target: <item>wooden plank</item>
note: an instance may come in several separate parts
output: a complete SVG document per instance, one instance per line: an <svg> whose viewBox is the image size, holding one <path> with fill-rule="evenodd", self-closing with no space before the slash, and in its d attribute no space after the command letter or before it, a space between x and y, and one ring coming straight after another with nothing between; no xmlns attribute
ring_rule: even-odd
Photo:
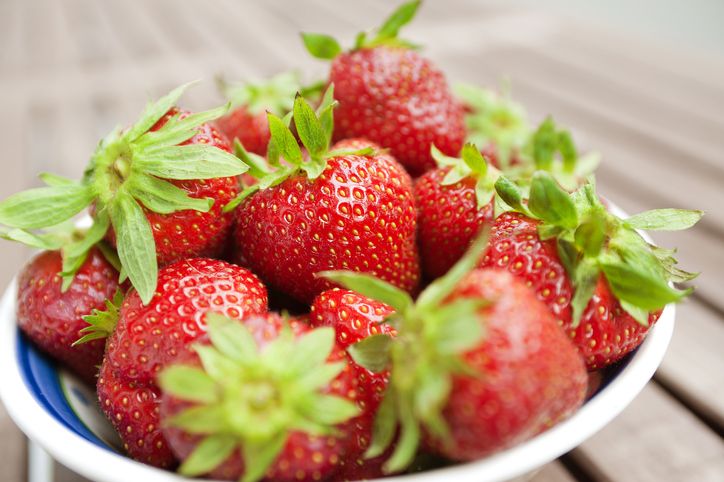
<svg viewBox="0 0 724 482"><path fill-rule="evenodd" d="M546 465L536 472L529 474L518 479L521 482L575 482L576 479L568 472L561 462L556 461Z"/></svg>
<svg viewBox="0 0 724 482"><path fill-rule="evenodd" d="M724 429L724 367L721 354L724 346L724 318L696 302L684 302L677 309L677 320L673 338L666 356L656 375L657 380L705 418L715 424L719 430Z"/></svg>
<svg viewBox="0 0 724 482"><path fill-rule="evenodd" d="M624 412L600 432L570 453L572 459L598 480L653 482L667 481L696 482L720 481L724 470L724 442L676 401L654 384L649 384Z"/></svg>

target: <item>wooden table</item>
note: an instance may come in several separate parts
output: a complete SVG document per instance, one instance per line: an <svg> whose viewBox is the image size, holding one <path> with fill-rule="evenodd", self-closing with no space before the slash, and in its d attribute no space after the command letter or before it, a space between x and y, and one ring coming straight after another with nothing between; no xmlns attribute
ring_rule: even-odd
<svg viewBox="0 0 724 482"><path fill-rule="evenodd" d="M724 480L724 371L722 351L724 346L724 248L724 61L664 48L577 21L528 10L488 6L473 0L449 0L442 2L428 1L406 35L426 44L426 53L447 70L449 78L494 86L505 76L511 80L514 96L525 104L537 120L550 113L573 130L578 143L605 154L598 178L603 192L631 213L655 207L702 208L708 212L701 224L689 232L655 235L657 242L679 246L683 266L702 272L694 296L680 307L674 339L665 361L652 382L621 416L585 444L542 469L533 481L689 481ZM37 183L35 174L47 170L78 177L98 139L116 125L132 123L145 101L188 79L203 78L207 82L191 90L184 101L192 108L206 107L218 101L211 79L218 72L240 79L266 76L293 66L322 77L328 67L305 54L298 37L299 30L330 32L350 43L358 29L373 25L389 12L392 2L381 0L235 2L231 0L159 0L146 2L82 0L5 0L0 3L0 197ZM0 468L4 482L25 479L25 441L0 406ZM4 286L29 252L7 242L1 250L0 281ZM81 480L62 468L55 478L65 481Z"/></svg>

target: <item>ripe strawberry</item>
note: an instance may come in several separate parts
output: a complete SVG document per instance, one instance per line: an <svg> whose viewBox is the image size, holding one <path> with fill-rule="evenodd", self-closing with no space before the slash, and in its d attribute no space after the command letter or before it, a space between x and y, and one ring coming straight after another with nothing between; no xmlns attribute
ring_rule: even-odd
<svg viewBox="0 0 724 482"><path fill-rule="evenodd" d="M171 360L190 350L189 345L206 332L206 312L217 312L238 319L266 312L267 306L266 289L253 274L246 269L217 260L196 258L179 261L159 271L157 288L151 302L144 306L137 291L131 291L123 302L115 328L108 339L98 386L98 393L102 409L119 433L129 454L136 459L164 467L173 465L174 461L159 435L160 425L158 417L156 376Z"/></svg>
<svg viewBox="0 0 724 482"><path fill-rule="evenodd" d="M410 48L410 44L397 38L400 28L413 19L420 2L412 1L401 6L379 29L374 38L367 38L365 34L359 34L353 51L343 52L335 39L319 34L303 34L305 45L314 57L333 60L328 82L335 85L335 97L340 103L337 113L338 120L334 138L364 137L390 149L392 154L415 177L434 167L435 163L430 155L430 147L434 144L447 155L457 155L465 139L464 113L461 105L451 93L443 73L430 61Z"/></svg>
<svg viewBox="0 0 724 482"><path fill-rule="evenodd" d="M350 441L354 440L356 427L352 419L359 413L355 373L349 365L341 348L335 344L333 330L329 328L310 329L307 325L293 320L287 323L278 315L270 313L264 316L252 316L239 323L217 315L208 316L209 336L203 338L195 345L196 353L187 352L161 373L159 380L164 393L161 413L167 440L183 463L179 471L186 476L208 475L218 479L254 481L265 477L276 481L323 480L336 472L347 455Z"/></svg>
<svg viewBox="0 0 724 482"><path fill-rule="evenodd" d="M492 223L494 211L494 184L499 174L498 170L488 164L474 145L468 143L463 147L461 160L445 156L433 146L432 154L440 166L418 178L415 184L415 194L418 211L418 240L424 273L430 280L442 276L463 256L482 227Z"/></svg>
<svg viewBox="0 0 724 482"><path fill-rule="evenodd" d="M493 226L489 248L480 266L506 269L522 280L535 291L579 349L590 369L600 368L620 359L639 345L665 305L682 299L690 290L683 291L670 287L670 282L689 280L696 276L676 268L672 252L650 245L634 229L672 230L690 228L701 216L702 212L670 209L649 211L624 220L608 212L598 197L592 184L587 184L571 195L564 191L549 173L539 172L533 176L528 204L522 204L522 195L513 183L501 176L496 184L499 195L520 213L505 213L498 217Z"/></svg>
<svg viewBox="0 0 724 482"><path fill-rule="evenodd" d="M49 186L19 193L0 203L0 224L15 228L13 238L34 242L44 237L27 231L54 226L69 219L90 206L94 221L85 235L63 248L73 255L64 262L64 276L70 279L78 268L77 260L82 258L92 246L105 237L118 248L118 255L124 271L146 304L153 295L157 277L157 267L187 257L218 254L222 249L233 218L221 212L224 205L238 194L237 177L248 168L231 153L227 141L208 123L225 112L226 107L194 114L178 110L174 106L186 87L181 86L156 102L149 105L136 123L128 129L114 131L101 141L80 183L47 174L42 178Z"/></svg>
<svg viewBox="0 0 724 482"><path fill-rule="evenodd" d="M229 84L222 80L219 81L219 86L224 96L232 104L232 111L216 120L215 124L222 133L231 141L237 138L247 151L260 155L266 155L267 146L270 136L266 112L271 112L278 116L282 117L292 110L294 94L302 89L297 73L292 72L285 72L277 75L265 82L236 84Z"/></svg>
<svg viewBox="0 0 724 482"><path fill-rule="evenodd" d="M18 278L17 315L18 326L42 350L69 367L86 381L93 383L103 356L105 343L102 339L76 346L72 346L81 336L80 331L88 325L82 318L97 309L103 309L107 299L112 298L118 289L118 272L105 258L98 249L91 249L78 270L75 277L66 290L62 289L62 262L60 251L44 251L31 260L20 273Z"/></svg>
<svg viewBox="0 0 724 482"><path fill-rule="evenodd" d="M446 275L429 285L415 303L406 293L368 275L346 272L324 273L329 278L371 298L383 301L396 310L387 320L399 333L394 339L382 334L368 337L351 347L349 352L357 362L372 369L390 368L390 383L377 414L374 439L367 453L368 458L380 455L391 441L399 423L400 437L393 454L384 467L387 472L404 469L412 461L421 440L438 453L454 460L470 460L483 457L529 438L568 415L583 402L587 384L585 363L545 307L525 285L506 272L495 270L471 270L478 263L487 240L483 236L478 238L469 251Z"/></svg>
<svg viewBox="0 0 724 482"><path fill-rule="evenodd" d="M329 326L334 328L338 345L345 350L352 345L370 336L381 334L395 336L395 330L383 321L393 312L391 307L351 291L336 288L324 292L315 299L311 307L310 324L315 327ZM368 447L372 435L371 431L373 419L388 384L389 373L385 371L377 373L359 365L348 355L349 362L357 372L359 398L358 403L363 403L364 414L358 418L357 441L354 448L343 463L343 469L335 475L334 480L360 480L382 476L381 467L386 459L381 457L371 460L365 460L363 455Z"/></svg>
<svg viewBox="0 0 724 482"><path fill-rule="evenodd" d="M416 216L411 181L405 170L388 155L375 153L372 147L349 150L346 142L328 149L333 126L331 96L329 91L318 118L302 97L296 97L293 119L300 137L309 154L309 160L303 160L302 153L290 131L279 118L270 114L273 150L278 150L288 164L282 165L271 156L271 164L277 166L274 171L260 172L254 165L249 173L257 173L259 182L245 190L238 199L241 203L236 212L235 240L240 261L273 287L301 301L310 303L316 295L333 286L327 280L315 278L315 272L331 269L346 269L371 273L413 293L419 281L419 263L415 243Z"/></svg>

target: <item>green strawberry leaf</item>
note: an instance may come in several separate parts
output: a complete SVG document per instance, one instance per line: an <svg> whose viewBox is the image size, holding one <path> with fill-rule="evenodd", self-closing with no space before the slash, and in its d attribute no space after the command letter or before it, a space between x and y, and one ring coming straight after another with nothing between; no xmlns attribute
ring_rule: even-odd
<svg viewBox="0 0 724 482"><path fill-rule="evenodd" d="M206 474L225 461L232 453L238 445L237 440L232 436L225 434L215 434L205 438L184 461L179 468L179 473L185 476L192 477L198 476ZM247 466L246 472L250 472Z"/></svg>
<svg viewBox="0 0 724 482"><path fill-rule="evenodd" d="M657 209L646 211L630 217L625 220L626 224L635 229L648 230L657 230L670 231L687 229L695 225L704 215L703 211L679 209Z"/></svg>
<svg viewBox="0 0 724 482"><path fill-rule="evenodd" d="M574 272L573 278L575 289L574 295L571 301L572 315L572 327L576 328L579 324L582 316L595 291L596 286L600 273L598 266L594 263L585 261L578 264Z"/></svg>
<svg viewBox="0 0 724 482"><path fill-rule="evenodd" d="M110 225L110 220L106 209L98 211L92 225L82 237L67 244L63 247L62 254L63 259L62 264L62 271L61 275L63 279L61 289L64 293L69 288L78 270L80 269L87 258L88 254L92 247L101 241L107 232Z"/></svg>
<svg viewBox="0 0 724 482"><path fill-rule="evenodd" d="M494 186L497 193L505 204L511 208L523 214L530 215L530 211L528 209L523 203L523 193L517 184L505 176L501 175L495 182Z"/></svg>
<svg viewBox="0 0 724 482"><path fill-rule="evenodd" d="M302 33L301 35L304 44L308 52L315 57L324 60L331 60L338 56L343 51L336 39L328 35L312 33Z"/></svg>
<svg viewBox="0 0 724 482"><path fill-rule="evenodd" d="M383 334L379 334L369 336L350 346L347 350L354 361L359 365L374 373L380 373L388 367L390 360L390 348L393 341L389 335Z"/></svg>
<svg viewBox="0 0 724 482"><path fill-rule="evenodd" d="M31 189L13 195L0 202L0 224L15 228L26 229L35 229L57 225L69 219L77 214L91 203L95 197L95 190L89 185L62 185Z"/></svg>
<svg viewBox="0 0 724 482"><path fill-rule="evenodd" d="M97 339L107 338L114 330L119 318L120 308L124 299L124 293L118 288L112 300L105 300L106 311L94 309L91 314L83 317L83 319L89 326L82 328L79 332L82 336L71 345L76 346Z"/></svg>
<svg viewBox="0 0 724 482"><path fill-rule="evenodd" d="M132 196L143 204L148 209L154 212L162 214L168 214L179 211L186 210L192 210L202 212L208 212L212 207L214 203L214 199L210 198L191 198L186 191L167 181L152 176L144 175L137 175L129 179L126 184L126 189Z"/></svg>
<svg viewBox="0 0 724 482"><path fill-rule="evenodd" d="M692 289L680 290L670 287L665 281L651 274L638 269L622 261L608 260L600 263L601 268L607 279L613 293L619 300L624 301L638 308L650 311L663 308L667 304L679 301L690 293Z"/></svg>
<svg viewBox="0 0 724 482"><path fill-rule="evenodd" d="M395 400L396 396L393 387L388 387L380 404L374 421L371 442L365 454L365 459L370 459L382 455L392 442L396 432L397 424L397 413L395 405Z"/></svg>
<svg viewBox="0 0 724 482"><path fill-rule="evenodd" d="M199 81L194 81L182 85L174 89L169 93L155 102L149 103L137 122L124 134L124 137L132 141L138 138L144 134L166 114L171 108L175 106L178 101L188 87Z"/></svg>
<svg viewBox="0 0 724 482"><path fill-rule="evenodd" d="M307 102L301 95L297 94L294 104L293 114L293 118L299 137L313 159L319 158L328 149L328 141L321 123L315 112Z"/></svg>
<svg viewBox="0 0 724 482"><path fill-rule="evenodd" d="M240 482L255 482L263 478L269 467L277 457L284 447L289 435L285 433L281 433L270 440L262 443L245 443L242 447L242 451L245 464L245 472Z"/></svg>
<svg viewBox="0 0 724 482"><path fill-rule="evenodd" d="M134 158L133 168L143 173L165 179L182 180L195 180L237 176L247 171L248 167L244 164L234 155L214 146L199 144L192 144L188 145L163 147L149 152L142 151L141 157Z"/></svg>
<svg viewBox="0 0 724 482"><path fill-rule="evenodd" d="M564 227L568 229L575 229L578 223L576 207L568 193L560 187L556 181L550 173L543 171L538 171L533 176L530 191L530 196L528 204L529 211L539 219L551 224Z"/></svg>
<svg viewBox="0 0 724 482"><path fill-rule="evenodd" d="M301 150L295 138L283 120L268 112L268 119L271 136L270 148L271 150L273 141L273 148L289 163L295 166L301 166L303 158Z"/></svg>
<svg viewBox="0 0 724 482"><path fill-rule="evenodd" d="M606 225L604 217L599 215L595 215L586 219L575 229L574 238L576 246L581 249L586 256L595 257L600 253L603 248L606 237Z"/></svg>
<svg viewBox="0 0 724 482"><path fill-rule="evenodd" d="M397 37L400 29L411 21L417 12L421 2L420 0L415 0L404 3L399 7L390 15L379 29L377 34L378 40L383 39L393 39Z"/></svg>
<svg viewBox="0 0 724 482"><path fill-rule="evenodd" d="M480 151L474 144L466 143L463 147L461 153L461 157L469 169L479 177L485 177L488 169L487 163Z"/></svg>
<svg viewBox="0 0 724 482"><path fill-rule="evenodd" d="M216 386L214 380L201 369L184 365L173 365L162 371L158 378L158 382L163 391L181 399L189 401L209 404L217 401L216 390Z"/></svg>
<svg viewBox="0 0 724 482"><path fill-rule="evenodd" d="M53 251L60 249L67 241L64 237L54 232L37 234L21 229L14 228L0 233L0 238L21 243L37 249Z"/></svg>
<svg viewBox="0 0 724 482"><path fill-rule="evenodd" d="M48 186L52 187L56 187L74 185L78 185L78 182L52 173L44 172L39 175L38 178Z"/></svg>
<svg viewBox="0 0 724 482"><path fill-rule="evenodd" d="M156 289L158 268L157 269L156 246L152 231L148 221L142 209L131 195L122 190L117 193L110 208L111 221L116 234L116 241L119 258L131 282L138 292L143 303L147 304L151 299Z"/></svg>

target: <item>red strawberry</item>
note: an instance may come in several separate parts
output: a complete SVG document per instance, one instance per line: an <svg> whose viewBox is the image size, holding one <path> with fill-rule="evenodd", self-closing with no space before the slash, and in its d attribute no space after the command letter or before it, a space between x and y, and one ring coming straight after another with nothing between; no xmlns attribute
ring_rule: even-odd
<svg viewBox="0 0 724 482"><path fill-rule="evenodd" d="M293 320L287 324L276 314L248 317L242 324L220 316L209 316L209 336L200 340L194 353L186 352L160 375L160 384L163 390L162 419L167 428L164 432L171 447L183 462L179 471L186 476L209 475L217 479L254 481L264 477L276 481L323 480L337 471L347 456L349 443L355 439L356 424L349 420L360 412L355 371L346 363L343 350L335 344L333 331L329 328L309 329L307 325ZM371 422L365 428L369 432Z"/></svg>
<svg viewBox="0 0 724 482"><path fill-rule="evenodd" d="M683 229L692 225L701 217L701 212L678 210L654 210L623 220L608 212L597 196L592 185L588 183L573 194L564 192L549 173L539 172L534 175L527 206L521 203L521 196L514 184L501 177L497 184L498 192L508 204L527 214L505 213L498 217L493 225L489 248L480 266L506 269L522 280L536 292L538 298L544 302L585 358L589 369L596 369L617 361L639 345L665 305L679 300L689 292L670 288L669 282L693 279L693 275L677 269L671 252L650 245L633 229Z"/></svg>
<svg viewBox="0 0 724 482"><path fill-rule="evenodd" d="M220 177L211 179L187 180L170 180L171 184L181 189L192 199L207 200L214 200L213 205L208 212L189 210L183 210L166 213L155 212L145 206L143 211L151 227L156 247L157 262L161 267L178 260L193 257L211 257L219 255L224 249L227 238L231 230L233 217L227 213L222 213L222 208L239 194L239 185L236 177ZM180 145L201 145L212 146L227 152L231 152L228 142L209 123L198 126L195 135ZM183 120L193 114L172 107L149 131L154 132L161 128L171 119ZM108 234L108 239L115 245L116 237L112 227Z"/></svg>
<svg viewBox="0 0 724 482"><path fill-rule="evenodd" d="M414 302L407 294L381 281L362 274L346 272L324 273L331 279L374 299L388 303L396 312L387 319L399 332L395 339L383 334L367 337L349 349L356 362L374 369L390 367L390 383L377 415L375 435L367 457L379 456L392 440L399 422L400 436L393 454L384 467L388 472L403 469L411 462L422 439L436 452L454 460L473 460L503 449L529 438L571 413L582 403L586 392L587 378L584 362L546 308L525 285L506 272L494 270L471 270L478 261L486 243L484 236L478 238L469 251L446 275L429 285Z"/></svg>
<svg viewBox="0 0 724 482"><path fill-rule="evenodd" d="M343 143L328 150L330 132L333 126L331 105L322 106L319 119L303 98L297 97L293 118L300 136L309 153L310 160L303 161L301 151L288 128L276 116L270 115L273 143L284 150L280 152L288 164L261 175L259 182L246 190L239 199L243 203L237 208L235 234L236 246L241 263L251 269L273 287L301 301L310 303L316 295L333 286L328 281L315 278L315 272L331 269L346 269L372 273L410 292L415 291L419 280L419 264L415 243L416 216L411 181L405 170L388 155L375 153L373 148L348 149L350 143Z"/></svg>
<svg viewBox="0 0 724 482"><path fill-rule="evenodd" d="M156 102L148 105L138 121L128 129L114 131L100 142L80 182L75 182L55 176L46 175L42 178L49 186L17 194L0 203L0 223L15 229L9 237L36 245L45 240L46 233L35 234L27 231L54 226L70 219L90 205L94 222L83 236L63 246L70 259L64 259L64 275L70 279L78 267L77 261L96 243L105 237L118 248L118 255L124 271L144 302L149 302L156 285L157 268L181 258L219 254L223 248L233 217L221 212L224 205L238 194L239 189L236 177L246 171L246 165L233 155L226 140L208 123L225 112L227 107L191 114L173 107L187 86L181 86Z"/></svg>
<svg viewBox="0 0 724 482"><path fill-rule="evenodd" d="M104 309L106 300L112 298L118 289L118 272L105 258L98 249L91 249L66 291L62 290L62 262L60 251L46 251L39 254L28 263L19 274L17 319L19 328L45 352L68 366L85 380L93 383L103 356L105 343L102 339L76 346L71 346L82 336L79 332L88 326L82 318L97 309Z"/></svg>
<svg viewBox="0 0 724 482"><path fill-rule="evenodd" d="M465 138L463 108L449 90L444 74L430 61L411 48L409 44L397 38L398 30L412 19L420 2L414 1L402 5L381 27L374 38L368 38L363 34L359 35L353 51L342 53L339 44L329 36L317 34L304 34L303 38L308 50L317 58L333 59L328 83L335 85L335 97L340 103L337 113L338 120L334 138L365 137L388 149L414 177L434 167L435 163L430 154L430 148L433 144L446 154L457 155Z"/></svg>
<svg viewBox="0 0 724 482"><path fill-rule="evenodd" d="M430 171L418 178L415 184L415 193L418 210L418 239L424 274L431 279L444 275L464 254L482 227L492 223L494 210L494 183L499 173L494 167L490 167L474 145L466 144L462 151L462 159L456 159L445 156L433 146L433 155L440 167Z"/></svg>
<svg viewBox="0 0 724 482"><path fill-rule="evenodd" d="M334 328L338 345L345 350L350 346L370 336L381 334L395 335L395 330L383 321L394 311L387 305L368 298L352 291L335 288L324 292L315 299L311 307L310 324L315 327L329 326ZM334 480L360 480L382 475L381 468L386 459L380 456L374 460L365 460L362 455L368 447L371 439L372 420L388 384L389 372L375 373L359 365L349 356L350 364L357 370L359 383L358 392L360 396L358 400L365 403L364 408L367 418L359 417L360 424L357 431L357 441L355 449L344 462L344 469L335 476Z"/></svg>
<svg viewBox="0 0 724 482"><path fill-rule="evenodd" d="M123 302L115 329L108 340L102 370L103 376L98 385L98 393L102 409L114 425L132 457L138 460L147 461L159 466L169 466L174 464L166 447L159 448L157 443L147 444L149 440L159 441L160 424L158 418L156 376L169 362L181 354L189 351L189 345L206 332L205 313L218 312L237 319L267 311L267 290L252 273L243 268L216 260L196 258L175 262L159 272L157 289L150 303L144 306L137 292L131 291ZM129 395L143 394L142 398L129 396L126 403L120 394ZM143 433L143 442L138 441Z"/></svg>
<svg viewBox="0 0 724 482"><path fill-rule="evenodd" d="M215 124L222 133L231 141L238 139L247 151L260 155L266 155L267 147L270 136L266 112L271 112L278 116L282 117L292 110L294 94L302 89L298 75L292 72L277 74L266 82L235 84L229 84L220 79L219 86L224 96L231 102L232 111L216 120Z"/></svg>

